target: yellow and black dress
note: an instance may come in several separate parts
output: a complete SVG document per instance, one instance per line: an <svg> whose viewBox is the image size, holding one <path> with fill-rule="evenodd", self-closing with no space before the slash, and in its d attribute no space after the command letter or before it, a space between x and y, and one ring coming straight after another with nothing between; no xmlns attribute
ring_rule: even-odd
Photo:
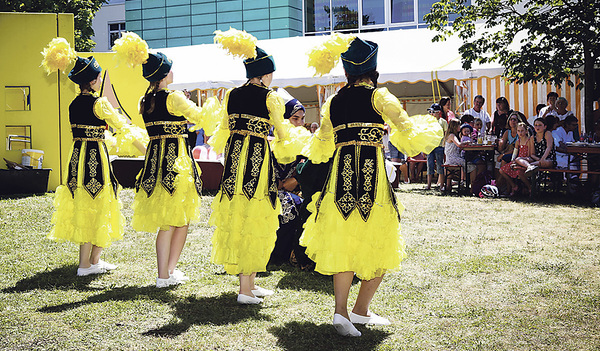
<svg viewBox="0 0 600 351"><path fill-rule="evenodd" d="M75 98L69 107L69 115L73 137L72 145L63 185L57 187L54 201L55 211L52 218L53 228L48 237L57 241L71 241L78 244L90 243L100 247L108 247L114 241L122 238L124 218L120 211L122 205L118 199L119 184L113 174L106 145L104 141L104 136L107 123L118 131L128 130L126 120L114 110L106 98L99 98L91 94L81 94Z"/></svg>
<svg viewBox="0 0 600 351"><path fill-rule="evenodd" d="M229 90L224 99L223 119L217 132L209 142L219 152L225 147L225 162L220 191L212 202L213 211L208 224L217 226L212 239L212 262L223 265L227 273L248 275L254 272L264 271L275 243L277 230L279 226L278 215L282 212L273 168L272 150L281 162L288 163L294 160L301 147L288 139L289 134L294 132L291 124L283 119L285 107L282 99L271 89L255 84L249 83L240 87ZM272 126L275 128L275 139L272 146L266 139Z"/></svg>
<svg viewBox="0 0 600 351"><path fill-rule="evenodd" d="M349 271L355 272L360 279L370 280L398 267L405 256L405 244L400 232L400 216L403 210L402 204L397 203L386 174L382 139L384 132L384 123L388 123L392 129L390 140L402 152L409 156L422 152L428 152L437 146L442 133L441 128L434 118L426 116L409 117L401 107L399 101L385 88L376 89L366 83L346 86L328 100L322 108L322 123L305 154L315 163L325 162L333 155L334 159L323 190L315 194L309 208L311 215L305 224L300 244L307 247L306 253L316 264L316 271L328 275Z"/></svg>
<svg viewBox="0 0 600 351"><path fill-rule="evenodd" d="M133 205L134 213L132 220L132 227L137 231L155 232L159 229L168 230L170 226L179 227L199 221L200 214L199 210L201 191L200 169L192 157L190 148L187 142L187 121L197 124L201 122L201 109L185 97L181 91L170 91L165 89L154 93L154 108L151 110L151 99L145 99L145 112L143 117L150 141L146 152L144 165L136 181L136 193Z"/></svg>

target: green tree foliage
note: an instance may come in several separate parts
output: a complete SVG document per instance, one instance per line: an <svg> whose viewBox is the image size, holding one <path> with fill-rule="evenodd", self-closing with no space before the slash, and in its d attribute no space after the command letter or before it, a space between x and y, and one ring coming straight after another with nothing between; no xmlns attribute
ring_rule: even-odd
<svg viewBox="0 0 600 351"><path fill-rule="evenodd" d="M568 79L571 74L581 78L585 81L586 117L591 115L596 85L594 78L594 65L600 64L600 1L596 0L532 0L528 1L504 0L484 0L474 1L462 0L442 0L433 5L430 13L424 17L430 28L438 32L433 41L440 41L456 33L464 44L459 48L464 69L470 69L473 63L497 62L505 67L504 76L512 82L549 81L556 85L561 85L567 78L567 84L574 86L574 82ZM576 87L583 88L583 82Z"/></svg>
<svg viewBox="0 0 600 351"><path fill-rule="evenodd" d="M75 37L75 51L91 51L94 47L96 43L90 39L94 33L92 26L92 20L95 14L103 4L108 2L108 0L59 0L55 1L43 0L13 1L9 0L0 0L0 12L27 12L36 13L40 12L45 13L74 13Z"/></svg>

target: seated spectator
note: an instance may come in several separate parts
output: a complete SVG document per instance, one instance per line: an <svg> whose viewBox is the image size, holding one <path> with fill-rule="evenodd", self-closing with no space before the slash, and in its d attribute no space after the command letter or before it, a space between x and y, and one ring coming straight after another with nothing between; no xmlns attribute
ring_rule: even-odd
<svg viewBox="0 0 600 351"><path fill-rule="evenodd" d="M593 113L592 117L594 125L595 125L600 122L600 95L597 100L598 108L593 111Z"/></svg>
<svg viewBox="0 0 600 351"><path fill-rule="evenodd" d="M556 116L558 119L558 123L556 126L556 130L560 127L565 125L565 119L569 116L574 116L572 111L567 110L568 104L567 99L563 97L559 97L556 102ZM580 135L578 127L572 131L574 140L579 140Z"/></svg>
<svg viewBox="0 0 600 351"><path fill-rule="evenodd" d="M473 140L477 142L477 140L479 137L484 135L483 126L483 121L479 118L475 118L474 121L474 126L473 124L474 129L472 137L474 138Z"/></svg>
<svg viewBox="0 0 600 351"><path fill-rule="evenodd" d="M407 160L408 166L408 172L407 178L408 176L410 182L415 183L419 181L419 177L422 172L425 165L420 162L409 162L412 161L419 161L426 160L428 156L422 153L421 153L413 157L409 157Z"/></svg>
<svg viewBox="0 0 600 351"><path fill-rule="evenodd" d="M533 124L536 118L538 118L541 110L547 105L543 104L538 104L536 107L536 111L535 115L530 116L527 121L529 125L533 127Z"/></svg>
<svg viewBox="0 0 600 351"><path fill-rule="evenodd" d="M483 109L483 105L485 102L485 98L481 95L476 95L473 102L473 107L466 111L465 113L471 115L475 118L481 119L482 123L482 127L478 129L481 133L479 134L484 135L490 131L491 131L491 119L489 113Z"/></svg>
<svg viewBox="0 0 600 351"><path fill-rule="evenodd" d="M441 114L442 118L444 118L448 123L450 119L456 118L454 113L451 109L451 99L448 97L445 97L441 98L438 104L442 107Z"/></svg>
<svg viewBox="0 0 600 351"><path fill-rule="evenodd" d="M546 129L545 118L537 118L534 122L534 128L536 133L534 135L530 140L530 150L532 141L533 143L533 152L529 159L520 161L521 166L526 167L525 176L531 176L539 167L544 168L556 168L556 155L554 147L554 140L551 132Z"/></svg>
<svg viewBox="0 0 600 351"><path fill-rule="evenodd" d="M468 114L463 114L463 116L461 116L460 121L461 125L465 124L465 123L470 125L473 127L475 119L472 115Z"/></svg>
<svg viewBox="0 0 600 351"><path fill-rule="evenodd" d="M427 185L425 189L427 190L431 189L432 178L437 170L438 175L438 179L437 184L440 188L443 183L443 174L444 174L442 165L444 161L444 138L441 138L439 146L434 149L427 156ZM439 104L435 103L428 108L428 112L436 118L443 129L444 133L447 132L448 124L444 118L442 118L442 108Z"/></svg>
<svg viewBox="0 0 600 351"><path fill-rule="evenodd" d="M444 152L446 160L444 164L447 165L460 166L464 166L465 160L461 155L461 148L471 143L469 142L461 142L458 138L460 131L460 121L456 119L453 119L449 122L447 131L445 135L445 143ZM446 189L450 189L452 185L452 179L446 179L445 189L441 188L443 192ZM475 171L475 165L468 163L466 171L470 173ZM466 179L466 175L463 170L461 174L461 181ZM474 180L474 175L469 179Z"/></svg>
<svg viewBox="0 0 600 351"><path fill-rule="evenodd" d="M495 135L498 138L500 138L506 128L508 117L512 111L510 108L508 101L505 97L499 97L496 101L496 110L494 113L492 124L492 129L491 134Z"/></svg>
<svg viewBox="0 0 600 351"><path fill-rule="evenodd" d="M461 138L460 141L462 143L473 143L473 140L471 136L472 136L473 128L472 126L466 123L462 124L461 124L459 133Z"/></svg>
<svg viewBox="0 0 600 351"><path fill-rule="evenodd" d="M518 138L518 132L517 127L519 123L518 115L518 111L513 111L510 115L507 124L506 129L499 141L498 146L499 156L496 161L501 162L501 167L512 160L513 152L515 148L516 142Z"/></svg>
<svg viewBox="0 0 600 351"><path fill-rule="evenodd" d="M292 255L292 251L297 245L303 223L300 214L300 207L303 202L297 178L297 167L306 160L299 156L295 161L287 164L283 164L274 159L273 166L274 176L278 184L278 196L281 203L281 213L279 217L280 226L277 232L277 237L274 248L270 256L269 264L280 264L289 261ZM284 118L289 120L290 123L296 127L304 127L305 108L298 100L294 98L281 88L277 92L286 100L285 107ZM303 130L302 137L310 138L310 133Z"/></svg>
<svg viewBox="0 0 600 351"><path fill-rule="evenodd" d="M518 169L517 166L525 163L521 162L529 160L533 151L533 144L529 142L531 138L528 134L526 123L521 122L516 126L517 134L517 138L515 142L515 146L510 161L502 166L499 172L501 176L508 184L509 197L515 195L518 190L518 187L512 179L519 177L525 186L526 188L526 193L531 193L531 185L523 170Z"/></svg>
<svg viewBox="0 0 600 351"><path fill-rule="evenodd" d="M551 92L547 94L547 105L543 108L540 111L538 118L544 118L548 116L549 115L557 116L555 104L558 98L558 94L555 92Z"/></svg>
<svg viewBox="0 0 600 351"><path fill-rule="evenodd" d="M556 161L558 169L568 169L575 170L579 169L579 159L573 159L569 165L569 156L566 149L566 143L573 142L575 141L573 134L574 131L578 129L578 122L576 117L571 114L564 119L564 126L559 127L551 133L554 139L556 150ZM574 178L578 176L574 174L569 175ZM557 103L557 107L560 102L560 97ZM560 109L556 110L560 112Z"/></svg>

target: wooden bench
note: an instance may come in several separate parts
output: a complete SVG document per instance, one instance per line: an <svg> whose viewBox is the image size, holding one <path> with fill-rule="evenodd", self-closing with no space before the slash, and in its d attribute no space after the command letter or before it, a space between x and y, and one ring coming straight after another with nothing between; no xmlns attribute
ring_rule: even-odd
<svg viewBox="0 0 600 351"><path fill-rule="evenodd" d="M568 169L546 168L537 168L537 174L531 177L531 188L532 190L531 195L532 197L540 193L541 189L544 184L544 178L540 175L544 173L553 174L563 174L561 173L570 174L575 174L579 175L583 174L594 175L600 175L600 171L574 170ZM525 168L520 166L514 168L520 170L525 170ZM567 177L567 184L569 183L570 177ZM559 188L555 187L553 190L557 190ZM562 177L561 182L562 184Z"/></svg>
<svg viewBox="0 0 600 351"><path fill-rule="evenodd" d="M458 184L457 194L460 194L462 190L461 182L462 180L462 175L463 165L442 165L444 172L444 184L445 190L441 193L446 194L452 194L452 179L456 179ZM450 187L447 186L450 179Z"/></svg>

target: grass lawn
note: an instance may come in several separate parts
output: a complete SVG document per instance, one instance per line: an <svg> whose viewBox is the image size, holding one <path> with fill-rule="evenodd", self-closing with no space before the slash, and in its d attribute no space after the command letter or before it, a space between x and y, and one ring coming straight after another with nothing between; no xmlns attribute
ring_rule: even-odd
<svg viewBox="0 0 600 351"><path fill-rule="evenodd" d="M436 191L424 192L422 184L406 185L396 195L406 207L402 221L408 256L400 271L388 274L373 301L371 310L392 320L390 327L358 327L364 334L359 338L340 338L331 325L333 314L332 278L298 271L290 266L277 266L256 278L259 285L277 291L260 306L240 306L236 304L237 277L225 275L222 267L210 263L212 229L206 225L212 196L203 197L203 222L192 226L179 266L191 279L187 284L168 289L155 289L156 266L153 234L134 232L129 225L133 192L127 188L121 194L128 225L123 239L106 250L102 258L120 267L108 275L76 278L78 247L70 243L55 243L44 238L50 229L53 194L0 200L0 349L13 350L183 349L216 350L594 350L600 349L600 210L551 198L536 202L442 196ZM350 299L357 297L359 284L354 284Z"/></svg>

